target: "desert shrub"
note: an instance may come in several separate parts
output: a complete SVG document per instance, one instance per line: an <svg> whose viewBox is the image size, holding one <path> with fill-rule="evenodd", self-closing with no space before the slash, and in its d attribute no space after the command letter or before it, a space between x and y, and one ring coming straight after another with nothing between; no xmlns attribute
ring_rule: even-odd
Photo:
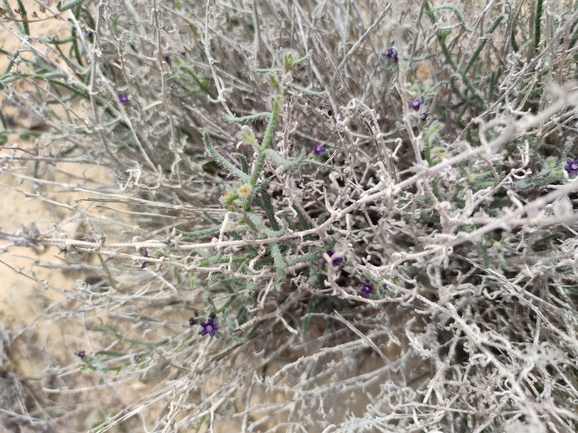
<svg viewBox="0 0 578 433"><path fill-rule="evenodd" d="M76 0L45 9L45 16L68 20L68 34L36 39L28 22L43 14L7 9L3 25L19 36L27 53L2 51L10 59L0 79L5 100L42 122L37 128L13 128L14 120L3 114L0 135L8 148L17 133L21 140L4 155L2 172L32 186L32 197L59 211L41 228L3 229L4 249L27 246L32 257L44 248L54 248L77 283L66 291L43 279L43 287L60 291L62 297L47 309L42 320L64 326L69 356L51 360L51 369L37 377L51 393L38 398L45 424L59 430L75 412L79 430L195 431L572 432L577 429L577 286L574 202L576 198L576 53L578 4L514 1L463 6L462 2L407 1L404 6L373 0L357 2L132 1L107 3ZM110 177L95 179L88 170L74 174L77 167L105 167ZM40 424L33 404L21 407L20 418ZM63 387L79 389L77 399L70 400ZM34 266L55 267L47 259Z"/></svg>

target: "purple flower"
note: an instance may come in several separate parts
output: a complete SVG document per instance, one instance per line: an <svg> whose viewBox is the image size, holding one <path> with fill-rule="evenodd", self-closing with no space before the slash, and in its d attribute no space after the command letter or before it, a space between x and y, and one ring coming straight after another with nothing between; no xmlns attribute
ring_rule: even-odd
<svg viewBox="0 0 578 433"><path fill-rule="evenodd" d="M212 312L209 314L209 318L211 319L215 319L216 317L216 313Z"/></svg>
<svg viewBox="0 0 578 433"><path fill-rule="evenodd" d="M408 101L408 104L409 108L414 110L415 111L419 111L420 108L424 101L421 99L417 99L414 101Z"/></svg>
<svg viewBox="0 0 578 433"><path fill-rule="evenodd" d="M189 318L189 322L190 326L192 326L198 323L198 322L194 317L190 317L192 318Z"/></svg>
<svg viewBox="0 0 578 433"><path fill-rule="evenodd" d="M203 328L202 332L201 330L201 335L205 335L208 334L212 337L214 337L216 332L219 328L217 324L214 324L213 319L210 319L206 322L202 322L201 325Z"/></svg>
<svg viewBox="0 0 578 433"><path fill-rule="evenodd" d="M339 257L333 259L332 262L333 267L336 267L343 262L343 258ZM331 257L334 255L334 252L328 249L327 254L330 258Z"/></svg>
<svg viewBox="0 0 578 433"><path fill-rule="evenodd" d="M384 58L388 58L396 63L398 62L398 53L396 49L392 47L389 47L383 54L382 52L382 57Z"/></svg>
<svg viewBox="0 0 578 433"><path fill-rule="evenodd" d="M373 287L368 283L363 283L361 290L362 295L366 297L369 297L373 290Z"/></svg>
<svg viewBox="0 0 578 433"><path fill-rule="evenodd" d="M167 52L163 54L163 58L165 62L169 63L171 59L171 53L169 52Z"/></svg>
<svg viewBox="0 0 578 433"><path fill-rule="evenodd" d="M120 92L122 93L118 93L118 98L120 103L124 105L126 105L129 101L129 99L128 94L124 93Z"/></svg>
<svg viewBox="0 0 578 433"><path fill-rule="evenodd" d="M573 160L569 157L567 160L567 165L565 166L565 170L570 174L574 175L578 175L578 158Z"/></svg>
<svg viewBox="0 0 578 433"><path fill-rule="evenodd" d="M313 146L313 151L316 155L320 155L321 154L325 151L324 147L320 144L316 144L314 145Z"/></svg>
<svg viewBox="0 0 578 433"><path fill-rule="evenodd" d="M429 115L429 114L425 112L421 114L420 118L422 121L426 121Z"/></svg>
<svg viewBox="0 0 578 433"><path fill-rule="evenodd" d="M80 350L74 353L79 357L79 358L84 359L86 355L86 352L84 350Z"/></svg>

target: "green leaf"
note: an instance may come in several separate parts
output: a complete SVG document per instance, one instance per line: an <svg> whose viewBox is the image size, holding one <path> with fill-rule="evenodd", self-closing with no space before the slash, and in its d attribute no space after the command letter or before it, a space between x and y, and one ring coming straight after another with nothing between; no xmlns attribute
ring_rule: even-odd
<svg viewBox="0 0 578 433"><path fill-rule="evenodd" d="M249 176L227 161L224 157L220 155L212 145L210 141L209 135L205 132L203 135L203 140L206 148L209 153L219 165L233 174L243 181L248 183L249 179Z"/></svg>
<svg viewBox="0 0 578 433"><path fill-rule="evenodd" d="M17 0L19 11L20 9L20 15L23 21L22 23L24 30L25 34L30 37L30 33L29 26L27 20L27 14L24 5L21 0Z"/></svg>
<svg viewBox="0 0 578 433"><path fill-rule="evenodd" d="M302 149L301 153L297 159L293 160L286 160L281 157L278 153L271 149L267 149L266 148L265 153L269 156L277 163L286 167L292 167L300 164L306 155L306 151L305 153Z"/></svg>
<svg viewBox="0 0 578 433"><path fill-rule="evenodd" d="M65 11L83 3L85 1L83 0L72 0L67 3L63 4L60 0L57 4L57 9L61 12Z"/></svg>
<svg viewBox="0 0 578 433"><path fill-rule="evenodd" d="M20 53L17 49L10 57L7 65L2 75L3 76L9 73L11 71L10 70L14 64L14 62L19 56Z"/></svg>
<svg viewBox="0 0 578 433"><path fill-rule="evenodd" d="M293 89L307 96L314 97L321 97L326 95L328 93L325 91L321 92L317 92L299 87L300 86L292 86Z"/></svg>
<svg viewBox="0 0 578 433"><path fill-rule="evenodd" d="M221 224L219 224L219 225L211 227L207 229L194 232L184 232L178 229L176 229L177 233L178 233L184 236L182 237L189 238L200 238L200 237L209 235L212 233L218 232L221 228Z"/></svg>
<svg viewBox="0 0 578 433"><path fill-rule="evenodd" d="M308 302L307 313L304 318L302 334L302 339L305 340L310 322L311 318L311 313L315 310L316 300L317 299L316 295L312 295Z"/></svg>
<svg viewBox="0 0 578 433"><path fill-rule="evenodd" d="M253 69L254 72L265 74L270 73L282 73L283 71L282 69L278 68L273 68L271 69Z"/></svg>
<svg viewBox="0 0 578 433"><path fill-rule="evenodd" d="M277 273L277 282L276 286L280 286L286 278L286 265L284 260L278 243L274 242L269 245L271 252L275 265Z"/></svg>
<svg viewBox="0 0 578 433"><path fill-rule="evenodd" d="M249 166L248 162L246 158L243 154L237 153L232 153L231 155L238 160L241 164L241 168L244 173L248 174L249 172Z"/></svg>
<svg viewBox="0 0 578 433"><path fill-rule="evenodd" d="M264 118L270 118L272 113L268 112L263 112L261 113L257 113L252 115L241 117L233 117L223 113L223 117L227 122L234 123L241 123L239 124L250 122Z"/></svg>
<svg viewBox="0 0 578 433"><path fill-rule="evenodd" d="M271 201L271 197L265 188L264 190L261 191L261 201L270 223L273 230L279 230L280 228L278 223L275 217L273 206Z"/></svg>
<svg viewBox="0 0 578 433"><path fill-rule="evenodd" d="M319 257L319 253L317 252L313 252L315 253L309 253L295 258L287 262L288 266L293 266L299 263L306 262L311 262Z"/></svg>
<svg viewBox="0 0 578 433"><path fill-rule="evenodd" d="M310 51L306 53L306 55L301 58L294 61L293 60L293 65L296 65L304 62L311 58L312 54L312 50L310 50Z"/></svg>
<svg viewBox="0 0 578 433"><path fill-rule="evenodd" d="M462 16L460 12L455 6L451 5L440 5L432 8L432 12L433 12L444 9L450 10L454 12L458 20L461 24L463 30L467 32L472 32L472 30L466 27Z"/></svg>
<svg viewBox="0 0 578 433"><path fill-rule="evenodd" d="M255 162L249 182L252 186L256 185L258 179L263 168L266 155L264 151L268 149L276 126L283 99L282 95L271 97L271 103L272 111L259 151L259 153Z"/></svg>
<svg viewBox="0 0 578 433"><path fill-rule="evenodd" d="M258 142L252 129L247 126L243 126L241 131L239 134L239 138L240 138L246 143L254 147L258 150L260 150L260 146Z"/></svg>
<svg viewBox="0 0 578 433"><path fill-rule="evenodd" d="M277 237L282 236L286 232L285 228L281 228L281 229L276 231L266 227L259 217L255 213L251 212L247 212L246 215L247 219L254 225L259 232L264 234L270 237Z"/></svg>

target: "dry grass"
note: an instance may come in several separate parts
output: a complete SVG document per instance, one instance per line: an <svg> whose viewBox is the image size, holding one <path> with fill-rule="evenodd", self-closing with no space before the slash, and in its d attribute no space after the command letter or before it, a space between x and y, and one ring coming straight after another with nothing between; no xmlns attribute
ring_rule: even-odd
<svg viewBox="0 0 578 433"><path fill-rule="evenodd" d="M5 387L13 396L2 416L7 429L175 432L185 431L374 432L575 432L578 426L578 339L575 202L578 185L564 165L576 153L576 50L578 13L571 1L552 3L516 1L469 5L411 0L401 6L383 1L127 1L108 4L78 2L65 11L45 9L68 20L70 39L40 40L13 19L3 22L33 54L25 59L14 55L1 78L3 97L24 115L42 119L42 130L19 126L3 116L5 144L1 178L3 186L45 203L49 211L37 227L1 227L7 253L24 246L34 261L17 272L58 294L32 323L20 330L3 330ZM40 267L64 272L76 282L65 288L30 271ZM35 375L15 374L18 357L35 358L42 367ZM220 329L214 337L199 335L200 324L189 325L189 318L206 322L212 312ZM29 350L48 325L60 330L46 337L37 354ZM106 168L109 177L97 178L81 167ZM398 62L381 54L394 46ZM51 351L55 345L66 346L67 355ZM373 287L369 297L360 292L364 283ZM85 349L83 360L72 354Z"/></svg>

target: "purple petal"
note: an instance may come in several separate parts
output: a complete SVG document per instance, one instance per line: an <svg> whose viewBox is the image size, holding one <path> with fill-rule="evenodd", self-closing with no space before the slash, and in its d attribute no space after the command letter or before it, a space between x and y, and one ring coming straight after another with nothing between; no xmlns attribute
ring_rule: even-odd
<svg viewBox="0 0 578 433"><path fill-rule="evenodd" d="M129 102L129 98L127 94L125 93L118 93L118 98L120 103L124 105L128 103Z"/></svg>

